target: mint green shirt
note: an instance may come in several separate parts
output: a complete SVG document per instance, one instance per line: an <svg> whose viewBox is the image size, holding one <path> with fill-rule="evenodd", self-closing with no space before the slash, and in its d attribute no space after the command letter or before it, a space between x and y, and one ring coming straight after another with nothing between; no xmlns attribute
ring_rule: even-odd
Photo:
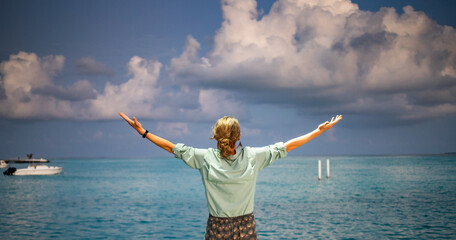
<svg viewBox="0 0 456 240"><path fill-rule="evenodd" d="M172 150L176 158L181 159L189 166L200 171L205 190L208 209L210 214L217 217L234 217L252 213L254 209L254 196L257 176L259 171L271 164L279 158L284 158L287 154L286 148L282 142L272 145L261 147L244 147L240 144L236 149L236 154L229 157L229 161L220 157L220 150L211 148L207 149L199 149L187 146L181 143L177 144Z"/></svg>

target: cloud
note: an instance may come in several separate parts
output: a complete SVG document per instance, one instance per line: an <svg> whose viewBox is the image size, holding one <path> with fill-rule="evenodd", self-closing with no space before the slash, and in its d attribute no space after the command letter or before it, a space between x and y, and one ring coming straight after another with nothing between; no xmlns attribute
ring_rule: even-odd
<svg viewBox="0 0 456 240"><path fill-rule="evenodd" d="M126 65L130 78L121 84L113 84L108 81L102 91L98 92L88 80L79 80L67 87L54 84L54 79L64 66L65 57L52 55L41 58L33 53L19 52L21 53L11 55L9 60L1 63L0 70L2 77L0 81L0 116L15 119L76 119L85 120L118 119L118 112L121 111L133 116L150 119L176 121L184 118L190 121L210 121L224 114L234 114L240 116L246 116L245 107L242 103L236 101L228 91L205 89L196 89L183 86L163 91L159 84L160 72L163 64L158 61L145 59L138 56L132 57ZM171 129L186 130L183 126L177 124Z"/></svg>
<svg viewBox="0 0 456 240"><path fill-rule="evenodd" d="M154 112L152 108L156 97L161 91L155 86L160 75L160 70L162 66L160 62L153 60L147 60L137 56L133 56L130 60L127 65L128 70L131 77L129 80L119 85L115 85L107 82L103 93L98 95L96 99L89 101L91 108L87 112L86 118L92 119L104 118L108 119L116 117L118 112L122 111L128 114L136 113L138 117L143 117L154 118Z"/></svg>
<svg viewBox="0 0 456 240"><path fill-rule="evenodd" d="M0 101L3 100L5 100L7 98L6 93L6 91L3 86L3 82L1 76L0 77Z"/></svg>
<svg viewBox="0 0 456 240"><path fill-rule="evenodd" d="M22 52L12 55L0 65L0 116L10 118L67 118L92 120L103 119L117 119L118 110L142 118L177 122L176 118L191 121L209 121L228 114L243 118L248 118L247 106L266 103L281 107L294 107L299 113L314 114L350 114L377 124L401 124L456 114L456 30L452 27L439 25L425 14L407 6L402 14L398 14L394 8L383 8L376 12L363 11L349 0L278 0L267 14L258 14L255 0L222 0L223 21L215 35L212 49L204 56L199 55L200 43L189 35L183 52L165 65L159 61L133 56L126 65L129 75L123 83L115 84L108 81L103 89L97 91L88 80L76 80L73 84L62 86L55 84L54 80L63 69L65 57L58 54L39 58L35 53ZM113 73L109 67L88 57L75 62L78 73L85 75L108 75Z"/></svg>
<svg viewBox="0 0 456 240"><path fill-rule="evenodd" d="M155 86L160 73L161 63L153 60L146 60L136 56L131 58L127 66L129 73L132 77L127 81L119 85L113 85L108 81L102 93L98 93L88 80L77 80L73 85L66 87L56 85L53 80L64 65L65 58L59 55L40 58L34 53L21 52L15 55L11 55L9 61L1 62L0 71L3 76L0 82L6 97L0 100L0 115L10 118L35 118L39 119L60 118L85 119L110 119L116 117L118 111L143 113L144 116L152 116L152 107L155 96L159 91Z"/></svg>
<svg viewBox="0 0 456 240"><path fill-rule="evenodd" d="M67 88L61 86L49 85L41 86L36 88L32 88L31 91L32 94L38 94L44 96L52 97L60 100L75 101L82 101L88 99L94 99L97 97L97 93L89 81L85 80L80 80L82 81L78 81L71 86Z"/></svg>
<svg viewBox="0 0 456 240"><path fill-rule="evenodd" d="M78 74L91 76L92 75L104 75L109 77L114 75L114 70L102 63L98 62L92 58L91 57L87 57L78 60L75 62L75 66L78 73Z"/></svg>
<svg viewBox="0 0 456 240"><path fill-rule="evenodd" d="M184 84L197 88L219 89L230 92L233 97L251 103L270 103L295 107L303 112L317 114L349 113L359 115L388 118L392 121L404 121L421 120L456 114L456 30L452 27L439 25L422 12L416 11L410 6L405 6L403 14L398 14L394 8L383 8L376 12L363 11L348 0L280 0L274 3L269 13L258 17L255 0L223 0L222 5L224 21L214 37L214 47L206 56L198 57L199 43L189 35L183 54L171 61L168 70L173 82L180 85Z"/></svg>
<svg viewBox="0 0 456 240"><path fill-rule="evenodd" d="M242 119L247 117L246 106L245 108L244 104L234 98L232 94L226 91L210 89L201 89L199 92L199 103L200 107L197 109L189 112L188 116L190 119L201 120L210 120L210 121L229 115Z"/></svg>
<svg viewBox="0 0 456 240"><path fill-rule="evenodd" d="M53 86L53 78L63 69L65 58L60 55L53 55L42 58L33 53L19 52L18 54L10 56L10 60L0 63L0 72L3 76L0 84L4 90L4 96L0 101L0 115L12 118L27 118L31 116L38 118L44 118L49 115L54 116L63 117L71 115L71 108L69 103L65 101L59 101L52 97L44 96L40 94L34 94L35 89L45 89Z"/></svg>

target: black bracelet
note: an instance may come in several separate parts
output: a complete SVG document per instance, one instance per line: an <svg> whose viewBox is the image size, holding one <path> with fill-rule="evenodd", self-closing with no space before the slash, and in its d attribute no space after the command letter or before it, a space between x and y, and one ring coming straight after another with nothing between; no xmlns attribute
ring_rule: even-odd
<svg viewBox="0 0 456 240"><path fill-rule="evenodd" d="M144 134L141 136L144 138L146 138L148 132L149 134L149 132L150 131L146 130Z"/></svg>

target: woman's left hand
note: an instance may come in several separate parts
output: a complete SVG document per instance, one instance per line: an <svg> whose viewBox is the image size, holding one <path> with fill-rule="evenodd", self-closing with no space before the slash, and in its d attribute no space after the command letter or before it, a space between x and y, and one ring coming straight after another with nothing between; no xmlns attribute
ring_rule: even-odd
<svg viewBox="0 0 456 240"><path fill-rule="evenodd" d="M342 115L337 115L335 119L333 116L330 122L326 121L327 122L320 124L318 127L318 131L319 129L322 133L323 132L329 129L342 119Z"/></svg>

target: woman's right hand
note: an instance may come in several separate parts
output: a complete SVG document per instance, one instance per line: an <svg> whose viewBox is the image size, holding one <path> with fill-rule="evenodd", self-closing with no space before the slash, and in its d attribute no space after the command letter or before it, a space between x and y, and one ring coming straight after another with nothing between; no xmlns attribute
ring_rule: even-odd
<svg viewBox="0 0 456 240"><path fill-rule="evenodd" d="M141 135L142 135L152 142L170 153L173 153L173 149L176 145L167 140L155 135L151 133L148 134L144 136L145 135L146 131L136 119L134 116L131 120L128 116L121 112L119 112L119 115L136 130Z"/></svg>
<svg viewBox="0 0 456 240"><path fill-rule="evenodd" d="M128 116L121 112L119 112L119 114L123 119L127 121L128 124L129 122L129 126L130 125L139 132L143 129L141 124L137 121L135 117L133 117L133 120L128 117Z"/></svg>

